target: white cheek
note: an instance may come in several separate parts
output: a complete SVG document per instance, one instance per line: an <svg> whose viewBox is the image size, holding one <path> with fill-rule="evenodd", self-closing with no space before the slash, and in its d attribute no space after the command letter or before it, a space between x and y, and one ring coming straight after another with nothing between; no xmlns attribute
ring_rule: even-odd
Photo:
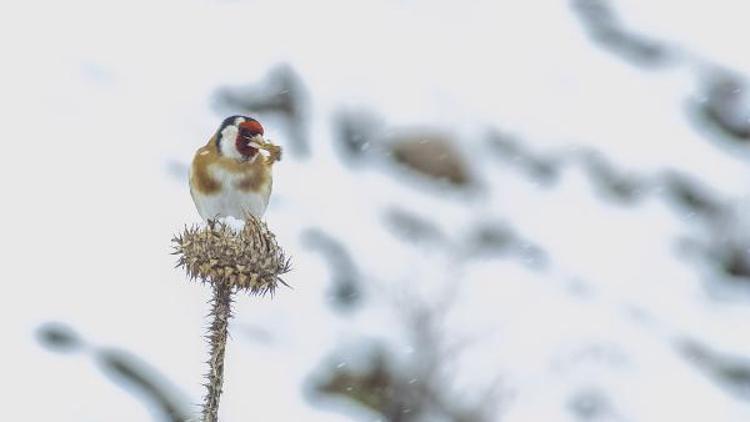
<svg viewBox="0 0 750 422"><path fill-rule="evenodd" d="M221 131L221 137L219 143L220 148L223 155L231 158L239 159L243 158L242 154L237 150L235 141L237 136L238 131L235 126L228 126Z"/></svg>

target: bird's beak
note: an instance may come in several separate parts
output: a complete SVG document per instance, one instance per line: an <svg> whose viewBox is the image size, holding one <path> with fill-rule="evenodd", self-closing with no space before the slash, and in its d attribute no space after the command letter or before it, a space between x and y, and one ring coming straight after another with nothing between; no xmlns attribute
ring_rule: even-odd
<svg viewBox="0 0 750 422"><path fill-rule="evenodd" d="M248 145L252 147L257 149L258 151L262 153L266 152L267 154L266 147L266 142L262 135L256 135L256 136L251 139L253 139Z"/></svg>

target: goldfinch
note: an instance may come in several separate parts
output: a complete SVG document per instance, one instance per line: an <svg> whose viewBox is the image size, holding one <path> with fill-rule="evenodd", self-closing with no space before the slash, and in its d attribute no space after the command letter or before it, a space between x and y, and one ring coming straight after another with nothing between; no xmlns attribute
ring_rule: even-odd
<svg viewBox="0 0 750 422"><path fill-rule="evenodd" d="M281 148L264 139L264 129L258 121L250 117L237 115L226 118L206 145L197 150L192 162L189 173L190 192L199 214L204 220L228 217L244 220L247 212L258 218L262 217L267 207L272 188L272 165L281 158Z"/></svg>

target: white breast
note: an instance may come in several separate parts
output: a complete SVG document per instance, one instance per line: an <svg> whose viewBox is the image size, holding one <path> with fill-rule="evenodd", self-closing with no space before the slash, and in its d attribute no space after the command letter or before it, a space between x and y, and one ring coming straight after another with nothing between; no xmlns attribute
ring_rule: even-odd
<svg viewBox="0 0 750 422"><path fill-rule="evenodd" d="M232 217L244 220L247 211L257 218L262 217L266 210L271 192L271 185L259 192L244 192L237 189L234 184L240 177L219 167L209 168L212 175L222 186L220 192L213 194L204 194L191 188L191 193L197 209L203 220L221 217Z"/></svg>

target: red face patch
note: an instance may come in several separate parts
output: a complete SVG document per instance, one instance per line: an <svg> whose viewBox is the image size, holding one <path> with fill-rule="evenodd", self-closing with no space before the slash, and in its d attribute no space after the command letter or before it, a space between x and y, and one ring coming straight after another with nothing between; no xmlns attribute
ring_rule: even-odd
<svg viewBox="0 0 750 422"><path fill-rule="evenodd" d="M240 136L247 136L252 137L258 135L264 135L264 130L261 124L254 120L247 120L239 124L239 130Z"/></svg>
<svg viewBox="0 0 750 422"><path fill-rule="evenodd" d="M264 134L264 130L258 121L248 120L239 124L239 130L236 139L236 146L238 151L244 156L249 158L254 156L258 153L258 149L250 145L251 139L255 136Z"/></svg>

